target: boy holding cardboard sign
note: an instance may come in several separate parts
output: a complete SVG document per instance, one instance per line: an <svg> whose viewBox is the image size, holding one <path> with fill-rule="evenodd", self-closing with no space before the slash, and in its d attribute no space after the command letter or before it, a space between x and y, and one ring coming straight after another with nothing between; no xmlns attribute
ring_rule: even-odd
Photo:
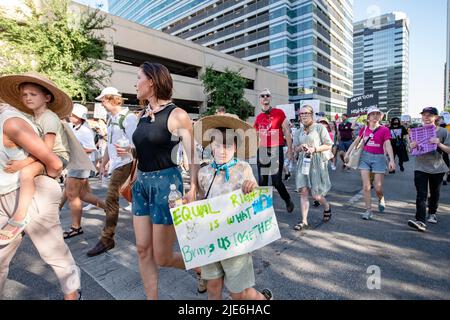
<svg viewBox="0 0 450 320"><path fill-rule="evenodd" d="M200 142L204 148L210 144L214 161L200 170L198 176L198 185L205 198L211 198L240 189L246 194L251 192L258 186L250 165L246 162L236 158L247 159L256 154L256 133L250 125L235 117L224 115L216 115L202 118L194 126L194 133L196 140ZM273 294L269 289L265 289L260 292L253 288L255 280L252 258L251 254L244 254L201 267L201 277L207 281L208 300L221 300L223 284L227 287L233 300L273 300Z"/></svg>

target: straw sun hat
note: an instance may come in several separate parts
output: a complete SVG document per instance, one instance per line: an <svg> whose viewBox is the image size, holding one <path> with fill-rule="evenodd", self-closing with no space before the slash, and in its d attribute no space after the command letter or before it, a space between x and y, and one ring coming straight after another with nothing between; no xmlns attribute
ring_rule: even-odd
<svg viewBox="0 0 450 320"><path fill-rule="evenodd" d="M254 129L251 125L234 116L226 115L214 115L210 116L207 116L197 121L194 125L194 134L195 140L201 144L204 149L211 143L211 138L218 132L213 129L221 128L226 128L234 130L233 135L238 137L237 154L238 158L245 160L256 156L258 143L256 131Z"/></svg>
<svg viewBox="0 0 450 320"><path fill-rule="evenodd" d="M47 103L47 107L54 112L61 118L63 118L71 114L72 108L72 101L70 97L60 89L52 81L40 74L35 72L28 72L28 73L13 75L8 75L0 77L0 98L4 100L7 103L28 114L33 114L33 111L29 109L22 103L20 91L20 85L23 83L32 83L40 85L50 91L53 96L53 99Z"/></svg>

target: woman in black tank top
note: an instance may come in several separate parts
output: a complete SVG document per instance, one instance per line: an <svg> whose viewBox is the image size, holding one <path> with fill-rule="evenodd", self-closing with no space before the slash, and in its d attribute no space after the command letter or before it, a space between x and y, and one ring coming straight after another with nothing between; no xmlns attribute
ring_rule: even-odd
<svg viewBox="0 0 450 320"><path fill-rule="evenodd" d="M156 299L158 294L157 290L158 266L179 268L184 270L185 266L182 254L173 252L173 245L176 235L168 204L168 196L171 184L175 184L180 192L184 192L181 174L176 163L178 145L181 141L190 161L190 191L183 197L184 202L194 201L197 190L198 161L196 161L192 124L187 113L182 109L176 107L171 101L173 83L172 78L167 68L163 65L146 62L140 66L136 85L138 98L147 107L143 112L133 137L133 143L136 149L138 164L137 180L133 186L133 221L141 275L148 299ZM118 151L125 152L130 151L123 149Z"/></svg>

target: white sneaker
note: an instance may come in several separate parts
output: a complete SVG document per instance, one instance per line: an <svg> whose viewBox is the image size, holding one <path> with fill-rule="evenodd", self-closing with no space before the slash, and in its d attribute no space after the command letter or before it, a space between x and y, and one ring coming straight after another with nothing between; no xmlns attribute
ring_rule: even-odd
<svg viewBox="0 0 450 320"><path fill-rule="evenodd" d="M426 224L420 221L414 220L409 220L408 223L408 225L412 228L417 230L421 232L425 232L426 230Z"/></svg>
<svg viewBox="0 0 450 320"><path fill-rule="evenodd" d="M132 204L130 203L129 205L123 208L125 211L131 212L132 210Z"/></svg>
<svg viewBox="0 0 450 320"><path fill-rule="evenodd" d="M363 213L361 217L363 218L361 219L368 220L372 219L373 215L371 211L369 210L368 210L364 213Z"/></svg>
<svg viewBox="0 0 450 320"><path fill-rule="evenodd" d="M426 220L430 223L435 224L438 222L436 214L430 214L428 220Z"/></svg>
<svg viewBox="0 0 450 320"><path fill-rule="evenodd" d="M91 204L89 204L81 209L84 211L88 211L95 208L97 207Z"/></svg>

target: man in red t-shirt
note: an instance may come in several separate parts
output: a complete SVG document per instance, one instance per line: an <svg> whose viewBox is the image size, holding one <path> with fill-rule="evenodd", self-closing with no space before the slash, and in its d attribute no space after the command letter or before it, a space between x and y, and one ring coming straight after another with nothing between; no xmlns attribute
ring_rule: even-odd
<svg viewBox="0 0 450 320"><path fill-rule="evenodd" d="M271 107L271 93L267 88L260 92L260 103L263 111L256 118L254 126L259 136L259 145L257 159L258 177L260 186L267 186L269 175L271 178L272 184L278 191L281 197L286 202L286 208L288 212L293 212L294 208L294 204L282 180L282 170L284 162L283 146L287 143L288 149L288 158L293 161L292 139L289 126L289 122L282 110Z"/></svg>

